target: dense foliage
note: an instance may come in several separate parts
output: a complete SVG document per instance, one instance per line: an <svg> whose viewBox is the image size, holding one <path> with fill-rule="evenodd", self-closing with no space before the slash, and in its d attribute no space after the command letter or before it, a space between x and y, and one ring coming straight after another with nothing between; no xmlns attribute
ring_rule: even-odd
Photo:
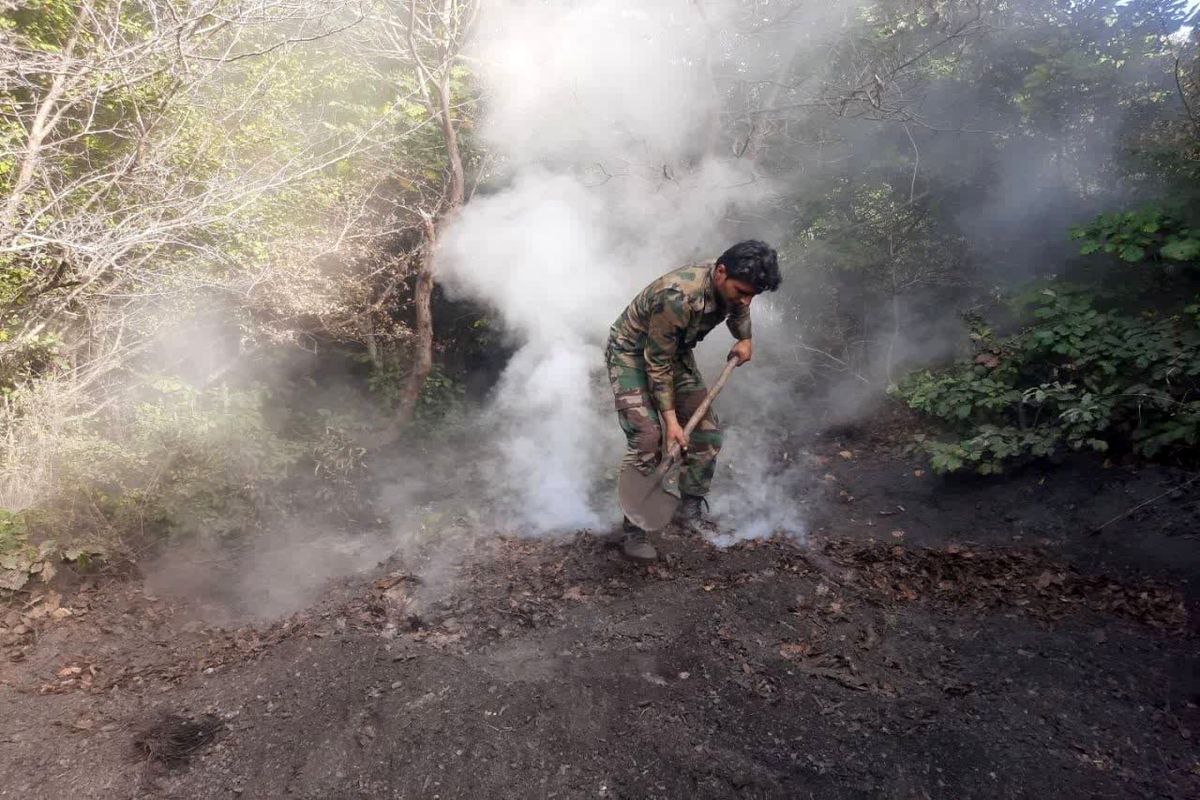
<svg viewBox="0 0 1200 800"><path fill-rule="evenodd" d="M936 429L917 438L935 470L995 473L1012 464L1072 449L1194 462L1200 438L1196 377L1200 366L1196 269L1200 264L1200 119L1196 115L1200 84L1194 32L1184 27L1187 9L1182 3L1131 3L1106 9L1099 3L1076 7L1057 6L1071 18L1103 20L1104 29L1084 24L1084 44L1039 51L1040 65L1025 77L1024 88L1034 93L1017 98L1024 117L1038 129L1050 118L1072 119L1074 99L1088 105L1105 96L1105 106L1122 110L1119 121L1104 138L1081 132L1061 143L1066 147L1103 145L1099 164L1091 156L1080 163L1092 169L1091 177L1057 196L1079 218L1087 207L1099 211L1088 221L1074 221L1067 235L1017 254L1037 261L1023 274L1043 277L1030 288L1006 287L1018 313L994 315L1013 333L998 336L973 313L969 356L945 368L919 370L898 381L892 391L906 404L930 418ZM1077 258L1061 246L1071 239L1077 243ZM1098 106L1080 119L1098 120ZM1072 222L1048 208L1049 218ZM1123 75L1140 58L1143 67Z"/></svg>
<svg viewBox="0 0 1200 800"><path fill-rule="evenodd" d="M1107 451L1115 448L1150 457L1195 447L1200 439L1200 305L1191 304L1170 315L1130 313L1097 307L1097 300L1087 293L1049 288L1039 291L1033 303L1033 323L1016 334L999 338L983 327L975 330L975 356L942 370L920 370L906 377L895 391L910 407L939 421L956 439L943 440L921 437L921 443L936 471L948 472L966 468L985 474L998 472L1010 462L1029 456L1048 456L1065 449Z"/></svg>
<svg viewBox="0 0 1200 800"><path fill-rule="evenodd" d="M1148 261L1157 265L1167 262L1193 263L1200 261L1200 228L1190 227L1180 214L1166 211L1162 207L1149 206L1125 212L1101 214L1092 223L1072 228L1071 237L1081 241L1080 253L1086 255L1100 252L1117 255L1123 261L1133 263Z"/></svg>

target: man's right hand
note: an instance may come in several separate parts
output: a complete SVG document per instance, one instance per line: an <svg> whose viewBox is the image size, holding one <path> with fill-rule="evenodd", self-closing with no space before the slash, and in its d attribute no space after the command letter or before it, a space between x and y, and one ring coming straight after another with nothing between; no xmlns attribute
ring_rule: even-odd
<svg viewBox="0 0 1200 800"><path fill-rule="evenodd" d="M665 430L665 435L668 448L674 443L678 444L682 451L686 451L688 444L687 438L685 437L683 428L676 422L673 424L668 421Z"/></svg>

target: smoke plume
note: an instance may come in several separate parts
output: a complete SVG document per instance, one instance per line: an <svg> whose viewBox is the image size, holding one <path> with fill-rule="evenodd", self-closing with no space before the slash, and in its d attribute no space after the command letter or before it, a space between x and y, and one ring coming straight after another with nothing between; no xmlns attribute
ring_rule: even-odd
<svg viewBox="0 0 1200 800"><path fill-rule="evenodd" d="M712 258L729 244L731 211L752 208L770 189L744 166L705 152L719 98L705 66L717 18L684 1L645 4L630 0L596 0L555 6L515 2L490 3L481 20L476 49L488 104L483 136L502 164L502 184L469 202L442 242L439 269L452 290L492 304L520 347L500 382L489 424L498 434L495 449L503 521L523 531L540 533L603 525L617 518L613 493L595 494L596 487L613 472L623 446L603 369L603 346L609 326L632 296L654 277L692 259ZM751 367L735 375L739 383L765 379Z"/></svg>

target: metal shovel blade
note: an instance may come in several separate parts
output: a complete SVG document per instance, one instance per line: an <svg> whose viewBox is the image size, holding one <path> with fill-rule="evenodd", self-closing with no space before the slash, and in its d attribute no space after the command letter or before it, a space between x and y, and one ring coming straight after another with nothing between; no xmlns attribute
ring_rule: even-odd
<svg viewBox="0 0 1200 800"><path fill-rule="evenodd" d="M671 522L679 502L679 498L665 490L662 484L664 475L662 470L658 470L648 475L644 475L631 465L621 471L618 481L618 491L620 502L625 514L633 524L646 531L658 531Z"/></svg>
<svg viewBox="0 0 1200 800"><path fill-rule="evenodd" d="M635 525L647 532L660 530L670 523L680 500L663 487L663 479L681 456L681 451L678 443L673 443L668 449L662 462L652 474L644 475L631 465L623 469L618 480L618 495L625 516ZM737 356L730 355L719 378L693 413L683 430L684 440L688 439L708 410L713 400L722 389L738 362Z"/></svg>

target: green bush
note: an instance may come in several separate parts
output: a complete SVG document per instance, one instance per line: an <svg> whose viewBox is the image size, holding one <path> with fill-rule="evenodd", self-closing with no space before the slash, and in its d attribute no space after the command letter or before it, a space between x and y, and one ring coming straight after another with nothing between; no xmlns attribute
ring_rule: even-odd
<svg viewBox="0 0 1200 800"><path fill-rule="evenodd" d="M1160 205L1151 205L1130 211L1102 214L1089 224L1071 228L1071 238L1081 241L1080 254L1105 253L1115 255L1127 263L1170 261L1181 262L1200 262L1200 229L1188 226L1180 214Z"/></svg>
<svg viewBox="0 0 1200 800"><path fill-rule="evenodd" d="M414 414L414 422L419 429L428 431L442 423L451 421L459 417L464 411L465 385L446 371L442 365L435 363L422 385ZM401 389L407 374L407 366L398 362L390 362L382 368L373 370L368 379L368 387L385 408L394 408L398 402Z"/></svg>
<svg viewBox="0 0 1200 800"><path fill-rule="evenodd" d="M101 511L107 525L119 531L142 530L158 535L201 534L221 536L241 532L256 525L260 511L273 503L281 486L307 452L306 443L283 437L265 418L270 396L264 388L235 389L225 386L201 390L169 377L151 381L140 402L116 416L65 439L58 474L61 507L84 502Z"/></svg>
<svg viewBox="0 0 1200 800"><path fill-rule="evenodd" d="M0 509L0 593L22 589L35 575L45 582L49 582L57 573L58 565L65 561L74 562L77 567L85 568L95 561L103 560L108 549L98 542L81 540L64 545L43 535L36 544L30 542L31 530L37 526L31 523L30 514Z"/></svg>
<svg viewBox="0 0 1200 800"><path fill-rule="evenodd" d="M197 388L174 378L159 376L142 382L136 401L114 406L108 414L79 418L68 424L46 425L48 435L38 441L46 455L46 467L9 496L29 505L17 514L0 508L0 592L23 588L32 578L50 579L65 560L83 569L96 560L119 559L148 545L161 546L181 537L224 538L256 534L276 513L318 513L328 518L360 516L368 505L360 492L368 474L365 445L369 421L351 414L322 410L304 414L279 407L281 400L259 386ZM28 418L8 418L9 426L30 422Z"/></svg>
<svg viewBox="0 0 1200 800"><path fill-rule="evenodd" d="M1200 305L1189 305L1174 315L1138 314L1099 308L1091 295L1061 288L1041 290L1033 298L1033 322L1016 334L999 338L983 327L974 331L974 356L944 369L913 372L892 391L910 407L937 421L948 437L919 437L919 445L939 473L968 469L984 474L997 473L1016 459L1050 455L1063 449L1104 451L1122 446L1148 457L1184 452L1200 441Z"/></svg>
<svg viewBox="0 0 1200 800"><path fill-rule="evenodd" d="M367 455L368 451L363 442L368 440L371 431L365 421L354 415L319 409L315 417L308 422L302 434L310 443L307 454L312 463L312 474L316 480L312 496L327 509L352 518L364 504L361 492L361 485L368 471Z"/></svg>
<svg viewBox="0 0 1200 800"><path fill-rule="evenodd" d="M436 364L423 384L418 400L415 415L416 422L426 425L434 425L439 422L454 418L462 413L465 393L465 386Z"/></svg>

